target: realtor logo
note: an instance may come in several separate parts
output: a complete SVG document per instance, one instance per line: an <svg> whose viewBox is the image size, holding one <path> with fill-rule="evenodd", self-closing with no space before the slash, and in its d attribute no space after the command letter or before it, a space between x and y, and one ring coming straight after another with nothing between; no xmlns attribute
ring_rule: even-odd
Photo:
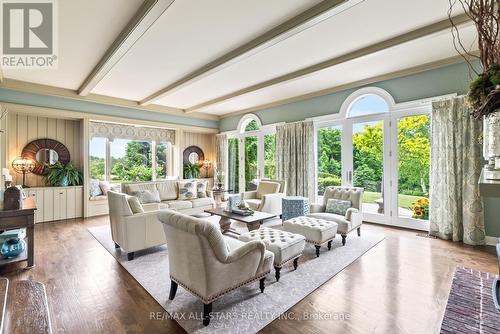
<svg viewBox="0 0 500 334"><path fill-rule="evenodd" d="M55 68L57 64L57 57L55 53L57 43L56 29L55 0L33 0L29 1L11 0L0 0L1 5L2 29L2 58L1 67L10 69L15 68L21 69L40 68Z"/></svg>

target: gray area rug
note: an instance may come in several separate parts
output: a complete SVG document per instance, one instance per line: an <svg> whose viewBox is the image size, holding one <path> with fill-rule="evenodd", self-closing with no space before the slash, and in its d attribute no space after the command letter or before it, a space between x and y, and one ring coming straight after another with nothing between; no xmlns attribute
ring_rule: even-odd
<svg viewBox="0 0 500 334"><path fill-rule="evenodd" d="M280 282L275 282L274 270L267 276L265 292L261 295L258 285L258 281L229 293L213 303L213 317L208 327L204 327L201 323L203 307L201 301L179 286L176 296L172 302L168 300L170 286L168 253L167 246L162 246L136 253L134 261L127 261L126 254L114 248L109 225L88 228L89 231L146 290L168 313L155 317L173 318L189 333L256 333L334 276L362 255L384 239L383 235L363 230L361 238L354 232L348 236L346 246L342 247L340 236L334 240L331 251L327 250L326 246L322 247L320 257L316 259L314 246L307 244L296 271L291 264L282 268ZM281 228L281 220L274 220L263 225ZM233 228L245 232L246 228L244 224L233 223ZM217 225L218 219L215 217L205 218Z"/></svg>

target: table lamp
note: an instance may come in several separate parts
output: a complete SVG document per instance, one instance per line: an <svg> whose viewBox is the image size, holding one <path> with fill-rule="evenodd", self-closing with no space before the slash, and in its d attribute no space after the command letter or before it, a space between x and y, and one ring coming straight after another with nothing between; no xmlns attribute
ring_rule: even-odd
<svg viewBox="0 0 500 334"><path fill-rule="evenodd" d="M35 163L30 159L22 157L17 157L19 158L14 159L12 163L12 166L14 170L18 173L23 175L22 186L24 188L28 188L25 183L26 174L27 174L31 173L35 166Z"/></svg>
<svg viewBox="0 0 500 334"><path fill-rule="evenodd" d="M211 161L209 160L204 160L202 164L205 169L205 177L209 178L208 174L208 171L211 165Z"/></svg>

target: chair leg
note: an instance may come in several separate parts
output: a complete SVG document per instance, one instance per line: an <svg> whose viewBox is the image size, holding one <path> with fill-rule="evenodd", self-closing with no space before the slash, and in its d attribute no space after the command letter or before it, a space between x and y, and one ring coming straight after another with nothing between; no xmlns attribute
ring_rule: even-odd
<svg viewBox="0 0 500 334"><path fill-rule="evenodd" d="M203 311L203 324L204 326L208 326L210 322L212 309L212 303L208 303L210 304L204 304Z"/></svg>
<svg viewBox="0 0 500 334"><path fill-rule="evenodd" d="M277 282L279 281L280 277L280 273L281 267L274 266L276 267L274 267L275 271L275 277Z"/></svg>
<svg viewBox="0 0 500 334"><path fill-rule="evenodd" d="M127 253L127 259L130 261L134 259L134 252L129 252L131 253Z"/></svg>
<svg viewBox="0 0 500 334"><path fill-rule="evenodd" d="M263 278L261 278L259 282L259 286L261 293L263 293L265 288L265 277Z"/></svg>
<svg viewBox="0 0 500 334"><path fill-rule="evenodd" d="M176 282L172 281L171 280L171 284L169 296L169 300L173 300L175 297L178 286L178 284Z"/></svg>
<svg viewBox="0 0 500 334"><path fill-rule="evenodd" d="M120 247L115 241L114 245L115 249L120 248Z"/></svg>
<svg viewBox="0 0 500 334"><path fill-rule="evenodd" d="M361 236L361 227L358 227L357 230L358 237Z"/></svg>
<svg viewBox="0 0 500 334"><path fill-rule="evenodd" d="M299 258L298 257L293 260L293 265L295 271L298 267L298 260Z"/></svg>
<svg viewBox="0 0 500 334"><path fill-rule="evenodd" d="M346 235L342 235L341 238L342 236L342 245L345 246L346 242Z"/></svg>
<svg viewBox="0 0 500 334"><path fill-rule="evenodd" d="M320 250L321 246L317 245L315 245L316 251L316 255L318 258L320 254Z"/></svg>
<svg viewBox="0 0 500 334"><path fill-rule="evenodd" d="M331 251L332 244L332 240L330 240L327 245L329 251L330 249Z"/></svg>

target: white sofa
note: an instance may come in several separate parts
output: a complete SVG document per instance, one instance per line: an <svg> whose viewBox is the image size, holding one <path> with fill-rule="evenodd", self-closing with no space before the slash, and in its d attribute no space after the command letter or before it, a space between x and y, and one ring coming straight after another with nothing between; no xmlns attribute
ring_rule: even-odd
<svg viewBox="0 0 500 334"><path fill-rule="evenodd" d="M121 247L127 254L128 260L132 260L136 251L165 244L166 240L162 225L158 219L157 214L157 210L134 213L129 203L129 195L110 191L107 194L107 199L109 203L109 213L112 236L116 248Z"/></svg>
<svg viewBox="0 0 500 334"><path fill-rule="evenodd" d="M364 188L354 187L330 186L325 189L323 199L323 203L317 204L312 204L310 207L310 213L306 216L334 222L338 224L337 233L341 235L342 239L342 244L345 246L347 234L356 229L359 237L361 233L362 215L362 201L364 190ZM327 203L329 199L347 200L351 202L351 207L347 210L345 215L341 215L325 212Z"/></svg>
<svg viewBox="0 0 500 334"><path fill-rule="evenodd" d="M286 182L280 180L262 179L258 185L257 190L245 192L243 194L243 198L250 208L256 211L264 212L280 216L282 213L282 199L286 194Z"/></svg>
<svg viewBox="0 0 500 334"><path fill-rule="evenodd" d="M135 183L122 183L122 191L128 195L132 195L137 191L158 191L162 207L159 209L166 208L173 209L188 215L198 214L203 212L204 210L213 208L215 204L212 192L209 190L213 187L208 182L207 193L207 197L203 198L198 198L187 200L179 200L179 195L178 182L183 182L183 180L161 180L163 181L158 181ZM200 179L198 180L192 180L196 182L201 181L205 182L209 180L205 179ZM151 202L147 204L143 204L144 208Z"/></svg>
<svg viewBox="0 0 500 334"><path fill-rule="evenodd" d="M201 300L204 304L203 323L206 327L209 323L212 306L212 302L229 292L260 279L260 291L264 292L264 279L273 266L274 255L265 249L265 243L259 240L250 241L246 243L233 238L223 236L218 225L171 210L160 210L157 217L163 224L168 246L169 266L171 285L169 299L173 300L179 285Z"/></svg>

